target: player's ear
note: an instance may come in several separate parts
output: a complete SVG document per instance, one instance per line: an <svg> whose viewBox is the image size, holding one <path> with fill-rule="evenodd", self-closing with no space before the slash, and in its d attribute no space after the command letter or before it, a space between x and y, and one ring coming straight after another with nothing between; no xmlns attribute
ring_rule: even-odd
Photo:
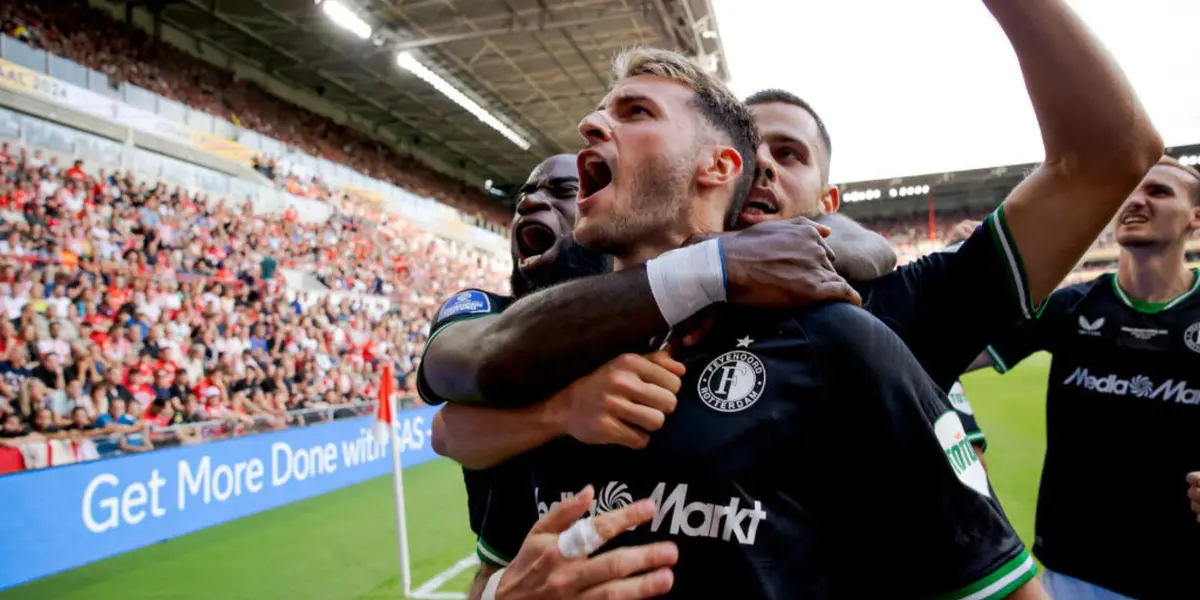
<svg viewBox="0 0 1200 600"><path fill-rule="evenodd" d="M1194 232L1195 231L1200 230L1200 202L1192 204L1192 215L1189 224L1189 230Z"/></svg>
<svg viewBox="0 0 1200 600"><path fill-rule="evenodd" d="M837 212L840 206L840 193L836 186L832 185L828 185L821 199L822 206L826 214Z"/></svg>
<svg viewBox="0 0 1200 600"><path fill-rule="evenodd" d="M711 146L709 152L702 154L698 169L697 184L706 187L716 187L734 184L741 175L743 167L743 159L738 151L732 147L722 146Z"/></svg>

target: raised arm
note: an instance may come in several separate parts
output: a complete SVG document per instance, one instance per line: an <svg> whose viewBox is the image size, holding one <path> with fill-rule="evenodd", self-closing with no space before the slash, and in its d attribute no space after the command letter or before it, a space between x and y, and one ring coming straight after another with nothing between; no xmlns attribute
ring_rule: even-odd
<svg viewBox="0 0 1200 600"><path fill-rule="evenodd" d="M605 275L576 280L536 292L512 304L503 313L464 320L438 330L427 345L420 376L431 393L441 400L511 406L545 398L622 353L647 351L650 340L666 333L669 327L657 304L644 267L640 266ZM805 219L766 223L720 238L728 302L768 308L785 308L829 300L858 301L858 296L834 270L823 237L830 232Z"/></svg>
<svg viewBox="0 0 1200 600"><path fill-rule="evenodd" d="M1007 35L1017 55L1041 130L1046 159L1005 201L1003 215L1008 234L1003 243L1016 246L1006 251L1024 270L1026 304L1037 307L1073 269L1127 197L1163 153L1163 143L1117 64L1063 0L987 0L983 1Z"/></svg>

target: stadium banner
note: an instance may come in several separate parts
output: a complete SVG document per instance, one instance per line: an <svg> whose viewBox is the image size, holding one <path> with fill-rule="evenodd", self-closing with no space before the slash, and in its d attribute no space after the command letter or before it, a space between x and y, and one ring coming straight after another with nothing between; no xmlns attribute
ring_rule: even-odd
<svg viewBox="0 0 1200 600"><path fill-rule="evenodd" d="M173 122L159 115L119 102L100 94L61 81L47 75L0 58L0 85L19 92L63 105L69 108L189 146L245 164L250 165L256 152L252 149L227 139Z"/></svg>
<svg viewBox="0 0 1200 600"><path fill-rule="evenodd" d="M391 472L389 440L375 441L370 433L374 417L360 417L242 437L0 476L0 557L0 590L142 547L332 491ZM405 468L436 458L430 442L433 419L438 406L401 411L397 423ZM381 514L389 514L391 504L380 506Z"/></svg>

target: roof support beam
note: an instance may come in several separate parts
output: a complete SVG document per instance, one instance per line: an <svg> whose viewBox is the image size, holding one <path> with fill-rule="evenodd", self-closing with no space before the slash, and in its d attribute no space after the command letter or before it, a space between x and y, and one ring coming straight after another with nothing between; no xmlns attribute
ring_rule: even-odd
<svg viewBox="0 0 1200 600"><path fill-rule="evenodd" d="M562 21L549 21L539 20L538 24L526 25L516 25L509 27L433 36L414 40L398 42L352 56L341 54L317 61L313 61L287 68L319 67L351 60L361 60L364 56L371 56L387 52L396 53L455 42L508 35L527 34L585 26L614 21L640 18L642 13L633 11L624 11Z"/></svg>

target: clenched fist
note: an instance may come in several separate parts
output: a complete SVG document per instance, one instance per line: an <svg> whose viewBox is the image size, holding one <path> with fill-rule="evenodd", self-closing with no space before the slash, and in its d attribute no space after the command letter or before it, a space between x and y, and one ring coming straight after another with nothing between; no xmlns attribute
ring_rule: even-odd
<svg viewBox="0 0 1200 600"><path fill-rule="evenodd" d="M667 416L674 411L684 366L663 350L649 355L624 354L610 361L592 373L574 382L551 398L550 403L564 434L589 445L614 444L636 449L644 448L649 440L649 434L661 428Z"/></svg>
<svg viewBox="0 0 1200 600"><path fill-rule="evenodd" d="M831 230L806 218L800 217L786 220L761 223L740 231L721 236L721 247L726 269L728 301L733 304L771 309L783 309L830 301L842 301L861 305L861 297L836 271L833 265L834 254L825 241Z"/></svg>

